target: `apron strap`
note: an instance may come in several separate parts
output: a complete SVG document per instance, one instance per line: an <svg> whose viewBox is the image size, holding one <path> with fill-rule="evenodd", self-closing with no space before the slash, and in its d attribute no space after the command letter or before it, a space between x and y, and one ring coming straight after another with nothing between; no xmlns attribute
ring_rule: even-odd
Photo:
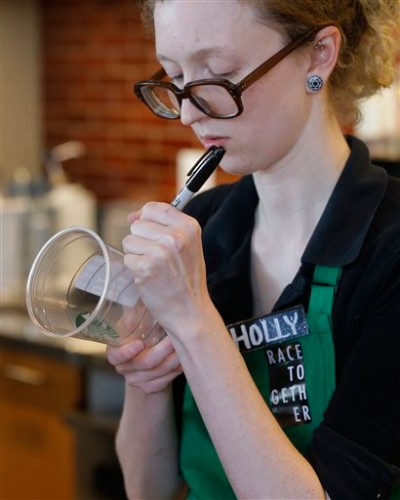
<svg viewBox="0 0 400 500"><path fill-rule="evenodd" d="M342 271L342 267L331 267L319 265L316 265L314 272L312 285L308 309L308 314L311 316L323 314L327 315L331 323L332 320L332 312L336 291L341 277Z"/></svg>

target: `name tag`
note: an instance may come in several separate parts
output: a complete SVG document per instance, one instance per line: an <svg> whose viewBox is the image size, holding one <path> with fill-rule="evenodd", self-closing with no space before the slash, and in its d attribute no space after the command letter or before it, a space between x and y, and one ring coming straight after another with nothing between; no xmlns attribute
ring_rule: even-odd
<svg viewBox="0 0 400 500"><path fill-rule="evenodd" d="M282 428L292 425L297 425L312 422L307 392L307 386L305 376L305 369L303 359L303 352L300 343L288 343L281 346L273 346L266 350L267 359L269 367L270 381L270 409L275 416Z"/></svg>
<svg viewBox="0 0 400 500"><path fill-rule="evenodd" d="M302 306L297 306L292 308L262 317L252 319L228 325L228 331L241 352L245 353L264 348L277 344L298 339L309 334L308 324L307 324L305 312Z"/></svg>
<svg viewBox="0 0 400 500"><path fill-rule="evenodd" d="M308 335L309 330L305 312L302 306L298 306L273 314L236 323L228 326L229 333L241 352L246 353L261 349L264 349L269 370L269 407L282 428L289 426L306 424L312 421L308 398L302 347L297 340Z"/></svg>

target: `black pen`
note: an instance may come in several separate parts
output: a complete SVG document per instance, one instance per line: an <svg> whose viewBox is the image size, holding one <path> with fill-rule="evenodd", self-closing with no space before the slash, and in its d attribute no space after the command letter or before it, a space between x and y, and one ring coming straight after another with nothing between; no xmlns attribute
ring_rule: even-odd
<svg viewBox="0 0 400 500"><path fill-rule="evenodd" d="M182 210L194 195L204 184L215 170L219 164L226 151L224 147L211 146L200 158L191 169L188 173L189 178L184 186L171 203L171 205L180 210Z"/></svg>

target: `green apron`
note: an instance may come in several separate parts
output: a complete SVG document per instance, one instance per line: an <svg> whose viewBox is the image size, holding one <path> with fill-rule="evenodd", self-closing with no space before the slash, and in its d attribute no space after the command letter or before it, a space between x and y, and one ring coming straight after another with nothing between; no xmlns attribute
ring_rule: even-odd
<svg viewBox="0 0 400 500"><path fill-rule="evenodd" d="M260 392L281 425L284 431L295 447L304 455L310 446L314 431L319 425L335 388L335 355L332 337L332 309L336 291L341 275L341 267L316 266L314 273L308 310L306 314L309 334L265 349L248 352L243 355L247 366ZM183 476L189 487L188 500L227 500L236 498L196 405L188 384L185 389L183 409L183 421L180 462ZM283 377L289 378L293 381L295 377L298 384L292 385L292 393L287 388L278 386ZM400 500L400 488L392 492L391 500ZM297 353L297 360L288 362L286 353ZM291 394L296 396L296 402L293 406L282 404L290 400ZM293 386L299 390L294 391Z"/></svg>
<svg viewBox="0 0 400 500"><path fill-rule="evenodd" d="M284 431L297 449L304 454L310 444L314 430L319 424L335 387L335 357L332 339L331 316L336 287L341 275L341 268L330 268L323 266L316 266L307 315L309 334L289 343L291 348L301 351L304 369L300 370L300 379L305 379L307 396L301 399L307 405L299 405L300 414L306 408L305 421L284 427ZM226 500L236 498L223 470L222 466L193 398L190 388L186 385L183 409L183 423L181 447L181 467L184 478L189 486L188 499L220 499ZM243 354L246 364L259 390L267 404L271 406L271 393L270 366L266 359L265 349ZM284 347L288 348L288 344L283 343L275 348ZM276 354L270 352L271 359ZM297 364L292 370L299 369ZM280 368L285 369L284 362Z"/></svg>

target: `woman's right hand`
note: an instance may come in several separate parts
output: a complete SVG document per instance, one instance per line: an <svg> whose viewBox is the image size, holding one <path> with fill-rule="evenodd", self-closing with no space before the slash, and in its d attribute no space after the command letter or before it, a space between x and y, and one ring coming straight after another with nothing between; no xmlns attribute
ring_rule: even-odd
<svg viewBox="0 0 400 500"><path fill-rule="evenodd" d="M170 338L166 337L155 346L148 348L142 340L135 340L127 344L120 347L107 346L107 358L109 362L119 374L123 375L127 384L137 388L148 394L160 392L168 388L174 379L182 373L182 368Z"/></svg>

